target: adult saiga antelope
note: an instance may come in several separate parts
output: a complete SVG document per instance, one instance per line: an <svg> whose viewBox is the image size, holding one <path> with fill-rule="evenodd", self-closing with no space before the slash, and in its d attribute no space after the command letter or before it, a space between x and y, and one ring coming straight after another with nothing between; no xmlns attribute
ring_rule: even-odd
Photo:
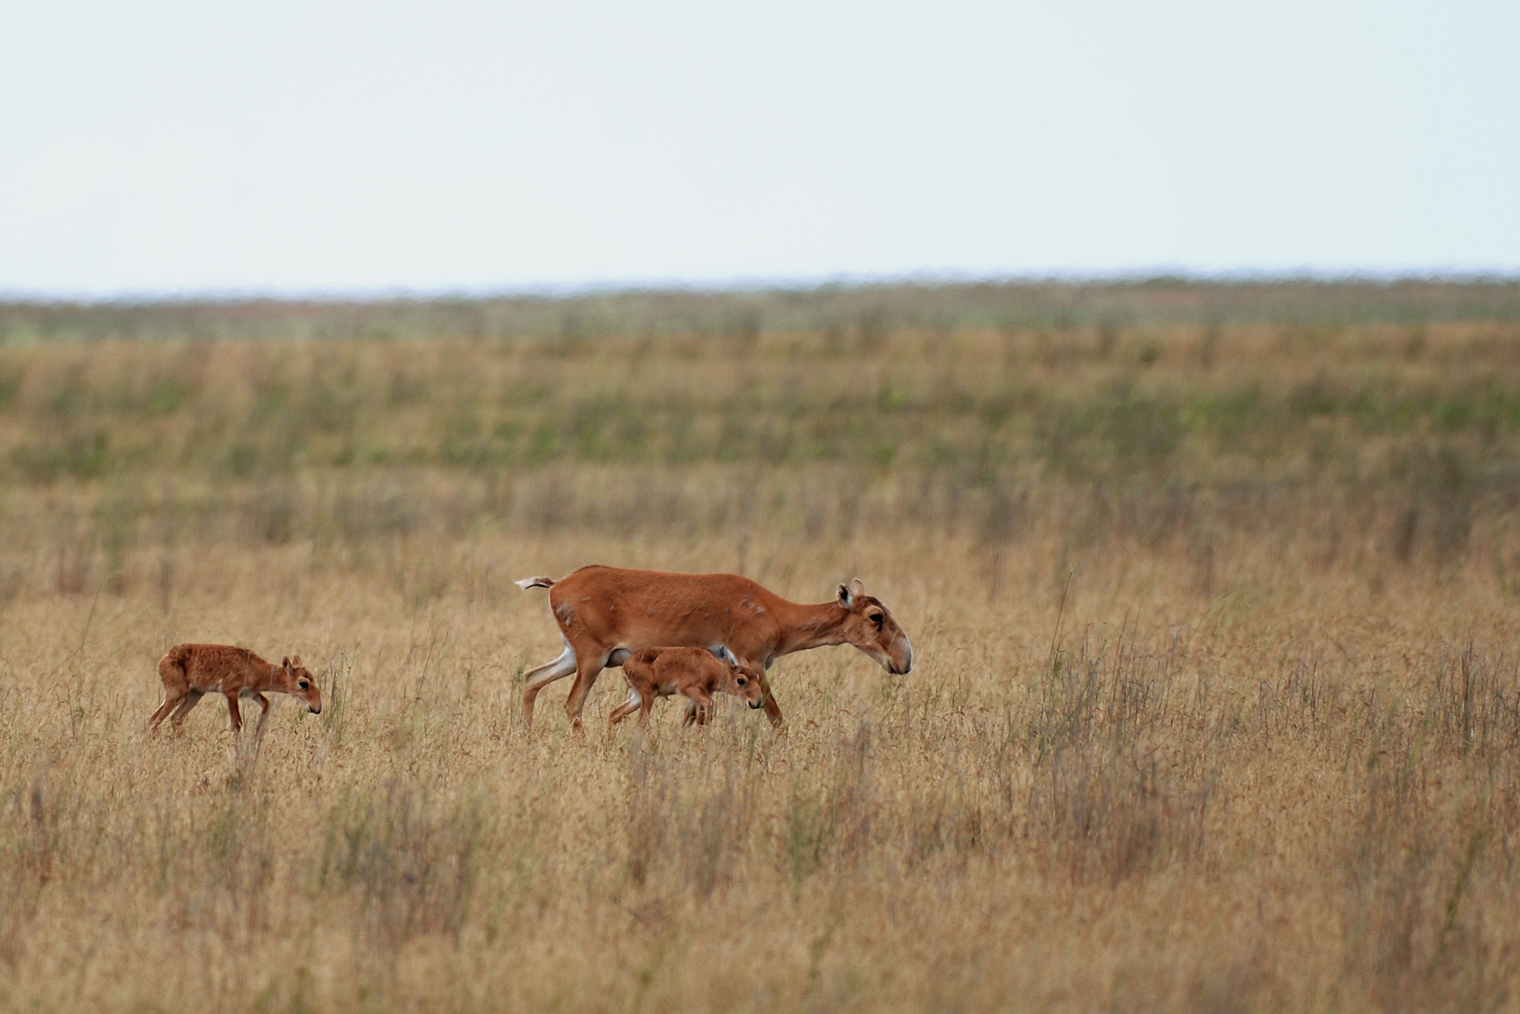
<svg viewBox="0 0 1520 1014"><path fill-rule="evenodd" d="M816 605L793 603L742 576L727 574L686 574L587 566L557 581L543 576L516 581L521 588L548 587L551 607L566 647L556 659L527 673L524 688L524 722L531 726L535 699L544 686L572 674L576 677L565 706L574 728L579 728L585 699L603 667L618 666L633 652L656 646L725 647L741 662L763 671L782 655L822 646L853 644L894 674L907 674L912 668L912 644L881 601L866 594L860 579L839 586L836 600ZM783 718L767 683L763 708L773 724L780 725Z"/></svg>

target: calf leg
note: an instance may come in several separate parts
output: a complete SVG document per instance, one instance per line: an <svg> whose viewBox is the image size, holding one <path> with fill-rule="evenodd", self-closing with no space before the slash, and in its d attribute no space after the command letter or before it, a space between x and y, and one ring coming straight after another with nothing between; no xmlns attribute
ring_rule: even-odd
<svg viewBox="0 0 1520 1014"><path fill-rule="evenodd" d="M636 689L631 689L629 699L613 711L609 720L609 726L617 724L634 711L640 709L643 702L640 692Z"/></svg>
<svg viewBox="0 0 1520 1014"><path fill-rule="evenodd" d="M253 696L261 706L261 713L256 726L257 730L261 733L267 719L270 709L270 701L263 693L256 693Z"/></svg>
<svg viewBox="0 0 1520 1014"><path fill-rule="evenodd" d="M681 691L693 701L694 708L689 708L686 720L684 724L689 725L694 721L699 726L703 726L707 723L712 697L699 687L692 687Z"/></svg>
<svg viewBox="0 0 1520 1014"><path fill-rule="evenodd" d="M160 661L158 670L164 690L164 701L149 719L149 729L154 732L176 705L192 692L187 674L179 660L175 658L175 653L171 652Z"/></svg>
<svg viewBox="0 0 1520 1014"><path fill-rule="evenodd" d="M183 696L178 690L166 687L164 700L160 707L155 711L148 721L149 732L156 732L159 726Z"/></svg>
<svg viewBox="0 0 1520 1014"><path fill-rule="evenodd" d="M183 733L183 724L188 713L192 709L198 704L203 695L201 692L191 691L184 696L180 698L171 718L171 723L177 736Z"/></svg>
<svg viewBox="0 0 1520 1014"><path fill-rule="evenodd" d="M231 691L225 693L228 706L231 731L236 735L240 733L242 724L237 691Z"/></svg>

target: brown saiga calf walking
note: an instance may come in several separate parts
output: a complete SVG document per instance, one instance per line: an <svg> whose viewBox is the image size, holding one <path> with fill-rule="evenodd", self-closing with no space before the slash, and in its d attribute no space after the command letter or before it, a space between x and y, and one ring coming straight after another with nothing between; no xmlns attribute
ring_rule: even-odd
<svg viewBox="0 0 1520 1014"><path fill-rule="evenodd" d="M764 706L763 674L753 667L741 664L723 647L721 657L706 648L678 647L652 647L634 653L622 662L623 673L630 690L630 698L611 713L608 726L615 725L632 712L638 711L640 724L647 725L654 698L679 693L695 704L695 709L687 713L685 724L706 725L714 693L721 691L739 697L756 710Z"/></svg>
<svg viewBox="0 0 1520 1014"><path fill-rule="evenodd" d="M180 733L186 716L205 694L215 692L226 696L232 732L239 733L242 726L238 697L243 696L255 699L262 707L257 727L261 729L271 706L263 692L279 692L289 694L303 701L312 713L321 713L321 698L317 683L298 657L286 657L280 665L273 665L247 649L225 645L203 644L182 644L171 648L157 666L164 688L164 701L149 719L149 730L154 732L173 709L172 723L176 734Z"/></svg>

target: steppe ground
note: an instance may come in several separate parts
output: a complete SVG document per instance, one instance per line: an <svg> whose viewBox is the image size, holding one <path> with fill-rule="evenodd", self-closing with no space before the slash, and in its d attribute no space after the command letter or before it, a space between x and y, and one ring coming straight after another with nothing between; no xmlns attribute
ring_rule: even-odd
<svg viewBox="0 0 1520 1014"><path fill-rule="evenodd" d="M1520 1004L1520 285L1004 286L375 305L0 306L0 1009L34 1011L1509 1010ZM567 682L545 691L533 730L521 726L521 676L560 650L543 591L519 592L512 579L592 563L745 574L798 601L823 601L857 575L912 635L916 668L895 678L848 646L786 657L771 672L787 733L731 701L707 730L682 729L678 704L657 706L651 731L604 725L623 688L619 670L603 672L578 738L560 708ZM263 736L232 739L221 701L202 702L181 739L143 729L161 696L154 664L169 645L186 640L240 643L272 658L299 653L323 683L322 716L280 697Z"/></svg>

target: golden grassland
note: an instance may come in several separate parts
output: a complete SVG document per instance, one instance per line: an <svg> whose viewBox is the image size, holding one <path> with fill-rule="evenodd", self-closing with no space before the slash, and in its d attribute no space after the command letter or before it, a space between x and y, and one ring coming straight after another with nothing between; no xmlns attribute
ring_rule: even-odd
<svg viewBox="0 0 1520 1014"><path fill-rule="evenodd" d="M1490 1010L1520 1005L1520 663L1514 478L1520 465L1520 327L1499 314L1447 313L1328 326L1241 317L983 324L855 317L843 328L611 329L605 334L46 339L0 343L0 1009L25 1010ZM520 724L521 675L560 648L542 592L521 593L510 580L594 563L746 573L794 600L820 601L858 574L914 637L915 670L894 678L847 646L786 657L771 673L789 731L730 701L707 730L681 729L677 704L659 706L651 732L604 723L623 693L619 671L604 672L577 738L548 690L533 731ZM320 717L279 698L264 736L233 741L219 700L193 711L183 740L143 733L160 696L155 660L181 640L224 641L306 659L327 696Z"/></svg>

